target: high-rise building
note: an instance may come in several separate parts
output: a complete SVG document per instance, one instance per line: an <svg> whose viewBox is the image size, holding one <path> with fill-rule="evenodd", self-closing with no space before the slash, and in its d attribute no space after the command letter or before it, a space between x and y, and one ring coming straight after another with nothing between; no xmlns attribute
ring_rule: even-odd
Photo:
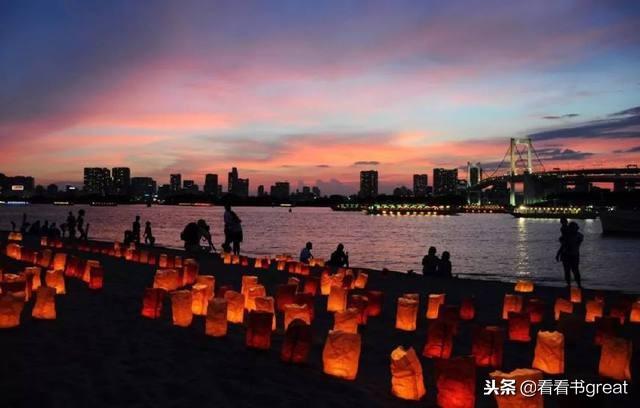
<svg viewBox="0 0 640 408"><path fill-rule="evenodd" d="M469 182L469 186L472 187L478 184L482 179L482 170L481 166L479 162L474 164L470 162L468 162L468 170L467 175Z"/></svg>
<svg viewBox="0 0 640 408"><path fill-rule="evenodd" d="M233 167L231 172L228 173L228 193L235 195L239 197L245 198L249 196L249 179L243 179L239 178L237 167Z"/></svg>
<svg viewBox="0 0 640 408"><path fill-rule="evenodd" d="M218 190L218 175L216 174L206 174L205 176L204 191L205 193L210 194L217 196Z"/></svg>
<svg viewBox="0 0 640 408"><path fill-rule="evenodd" d="M257 195L258 197L262 197L265 196L265 190L264 185L259 185L257 189Z"/></svg>
<svg viewBox="0 0 640 408"><path fill-rule="evenodd" d="M374 170L370 170L366 171L360 171L360 187L359 196L362 198L376 198L378 195L378 172Z"/></svg>
<svg viewBox="0 0 640 408"><path fill-rule="evenodd" d="M84 191L88 193L95 194L100 194L105 195L110 191L111 181L111 177L109 168L95 168L84 168Z"/></svg>
<svg viewBox="0 0 640 408"><path fill-rule="evenodd" d="M126 167L116 167L112 169L112 184L113 192L117 194L127 194L131 185L130 168Z"/></svg>
<svg viewBox="0 0 640 408"><path fill-rule="evenodd" d="M277 199L281 200L285 200L289 198L290 192L290 182L276 182L270 189L270 193L271 197Z"/></svg>
<svg viewBox="0 0 640 408"><path fill-rule="evenodd" d="M193 192L198 192L199 190L198 186L199 185L195 184L194 180L189 180L185 179L183 182L183 189L184 191Z"/></svg>
<svg viewBox="0 0 640 408"><path fill-rule="evenodd" d="M233 167L231 172L228 173L228 187L227 192L230 194L235 194L235 187L237 183L238 179L238 171L236 167Z"/></svg>
<svg viewBox="0 0 640 408"><path fill-rule="evenodd" d="M455 194L457 190L458 184L458 169L454 169L434 168L433 173L433 191L435 195Z"/></svg>
<svg viewBox="0 0 640 408"><path fill-rule="evenodd" d="M132 177L131 180L131 192L134 197L138 199L148 198L152 196L156 193L157 189L157 184L155 180L150 177Z"/></svg>
<svg viewBox="0 0 640 408"><path fill-rule="evenodd" d="M171 192L177 192L181 190L182 182L181 174L171 174L170 177L170 186Z"/></svg>
<svg viewBox="0 0 640 408"><path fill-rule="evenodd" d="M312 188L312 192L316 197L320 197L321 193L320 189L318 188L320 187L315 186L313 187Z"/></svg>
<svg viewBox="0 0 640 408"><path fill-rule="evenodd" d="M428 188L428 174L413 174L413 192L415 197L423 197L427 196Z"/></svg>

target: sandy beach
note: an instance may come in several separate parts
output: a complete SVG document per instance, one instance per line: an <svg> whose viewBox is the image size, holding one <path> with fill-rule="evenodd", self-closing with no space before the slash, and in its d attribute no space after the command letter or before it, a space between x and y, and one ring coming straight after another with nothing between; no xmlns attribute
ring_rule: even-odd
<svg viewBox="0 0 640 408"><path fill-rule="evenodd" d="M357 377L354 381L340 380L323 373L322 352L326 337L333 324L333 315L326 311L327 296L315 296L315 317L312 324L313 345L307 365L286 364L279 359L283 338L283 315L277 312L277 330L273 333L269 351L249 350L245 345L245 326L230 323L228 334L221 338L205 336L204 316L195 316L189 328L172 325L170 299L165 300L161 318L154 320L140 316L144 289L152 286L156 267L106 255L67 249L56 249L86 259L97 259L105 270L103 290L90 290L82 280L66 278L66 294L56 296L57 320L38 320L31 317L32 300L25 305L19 327L0 330L0 347L3 351L0 367L0 399L4 407L99 407L281 406L285 407L310 406L354 407L359 406L435 406L437 393L433 360L422 356L429 321L425 318L426 296L431 293L446 293L446 304L459 305L464 298L474 297L476 316L473 321L461 321L453 345L452 356L466 356L471 354L472 332L475 325L507 325L501 318L504 295L513 292L514 284L460 279L444 280L413 275L368 270L367 290L384 291L383 313L359 328L362 344ZM390 352L399 345L414 347L422 364L427 395L417 402L404 401L391 394ZM539 298L544 304L543 321L531 327L532 341L526 344L505 340L502 371L531 367L537 330L556 330L553 307L556 298L568 296L565 288L547 287L536 284L534 292L522 296ZM565 374L544 376L553 379L583 379L587 382L610 382L598 376L600 347L593 344L595 324L584 323L576 343L565 346ZM224 264L218 256L211 254L198 257L200 275L215 275L216 286L229 285L239 292L243 275L257 275L269 295L275 295L275 285L286 283L290 275L273 267L268 270ZM638 385L632 384L628 396L546 397L544 406L638 406ZM406 332L395 329L397 298L406 292L421 294L416 332ZM637 296L587 289L583 293L583 302L575 307L574 314L584 317L584 301L599 295L605 299L605 313L623 298L636 300ZM632 377L638 375L640 324L629 323L628 318L617 335L633 340ZM476 407L496 407L495 398L482 395L485 380L493 369L478 367L476 379ZM0 265L4 273L18 273L30 264L8 258L3 248ZM24 237L23 246L38 250L38 237ZM180 251L156 248L152 252L188 257ZM2 232L0 240L5 247L7 234Z"/></svg>

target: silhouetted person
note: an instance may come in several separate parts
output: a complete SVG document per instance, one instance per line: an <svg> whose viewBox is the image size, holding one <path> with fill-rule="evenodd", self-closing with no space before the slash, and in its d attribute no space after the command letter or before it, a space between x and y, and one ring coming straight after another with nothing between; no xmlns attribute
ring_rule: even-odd
<svg viewBox="0 0 640 408"><path fill-rule="evenodd" d="M222 246L225 252L229 252L232 250L234 254L240 254L240 244L243 240L243 232L240 218L237 215L231 208L231 204L227 203L225 204L224 223L224 228L225 240ZM230 243L234 246L231 248Z"/></svg>
<svg viewBox="0 0 640 408"><path fill-rule="evenodd" d="M203 219L199 219L197 223L199 236L198 245L200 245L201 240L204 239L208 246L207 251L213 250L216 253L216 249L212 241L212 236L210 230L210 226Z"/></svg>
<svg viewBox="0 0 640 408"><path fill-rule="evenodd" d="M79 239L82 240L87 240L88 238L88 229L89 225L87 224L85 225L84 217L85 215L85 210L81 208L78 212L78 216L76 221L78 234L79 234Z"/></svg>
<svg viewBox="0 0 640 408"><path fill-rule="evenodd" d="M579 270L579 264L580 246L584 238L582 234L580 233L578 224L574 222L570 222L567 226L566 234L560 238L561 245L556 255L556 261L562 261L564 271L565 279L567 286L571 286L571 275L572 273L578 287L581 287L581 278Z"/></svg>
<svg viewBox="0 0 640 408"><path fill-rule="evenodd" d="M311 252L312 248L312 244L311 242L307 242L305 246L301 251L300 256L300 262L307 263L309 263L309 260L313 258L313 256Z"/></svg>
<svg viewBox="0 0 640 408"><path fill-rule="evenodd" d="M16 230L16 225L15 221L10 221L12 228L12 230L10 231L15 232Z"/></svg>
<svg viewBox="0 0 640 408"><path fill-rule="evenodd" d="M70 210L66 221L66 225L68 233L68 238L71 239L75 239L76 233L76 219L72 212Z"/></svg>
<svg viewBox="0 0 640 408"><path fill-rule="evenodd" d="M152 246L154 246L155 242L155 238L153 235L150 221L147 221L145 225L144 236L144 240L145 244Z"/></svg>
<svg viewBox="0 0 640 408"><path fill-rule="evenodd" d="M28 230L28 233L33 235L37 235L40 234L40 222L41 221L37 220L32 224Z"/></svg>
<svg viewBox="0 0 640 408"><path fill-rule="evenodd" d="M25 213L23 213L22 221L20 229L20 232L24 234L25 233L27 233L30 223L28 222L27 221L27 214Z"/></svg>
<svg viewBox="0 0 640 408"><path fill-rule="evenodd" d="M438 264L437 273L438 276L444 278L452 278L452 265L450 261L450 254L448 251L444 251L441 256L440 261Z"/></svg>
<svg viewBox="0 0 640 408"><path fill-rule="evenodd" d="M61 232L59 228L57 226L55 222L54 222L50 225L48 233L48 237L53 239L57 239L61 238Z"/></svg>
<svg viewBox="0 0 640 408"><path fill-rule="evenodd" d="M61 233L61 237L64 238L67 236L67 225L66 223L62 223L60 226Z"/></svg>
<svg viewBox="0 0 640 408"><path fill-rule="evenodd" d="M123 244L124 248L128 248L134 241L133 238L133 234L131 230L126 230L124 233L124 237Z"/></svg>
<svg viewBox="0 0 640 408"><path fill-rule="evenodd" d="M422 261L423 269L423 276L436 276L438 266L440 262L439 258L435 255L437 251L435 247L431 246L428 250L428 255L424 256Z"/></svg>
<svg viewBox="0 0 640 408"><path fill-rule="evenodd" d="M135 243L140 243L141 237L141 230L140 217L138 214L135 218L135 220L132 225L132 229L131 231L133 235L133 239Z"/></svg>
<svg viewBox="0 0 640 408"><path fill-rule="evenodd" d="M331 255L328 265L334 267L348 267L349 265L348 252L344 252L344 245L341 243L339 243L335 251Z"/></svg>
<svg viewBox="0 0 640 408"><path fill-rule="evenodd" d="M41 235L43 235L48 236L49 232L49 228L50 228L48 220L45 220L40 230Z"/></svg>

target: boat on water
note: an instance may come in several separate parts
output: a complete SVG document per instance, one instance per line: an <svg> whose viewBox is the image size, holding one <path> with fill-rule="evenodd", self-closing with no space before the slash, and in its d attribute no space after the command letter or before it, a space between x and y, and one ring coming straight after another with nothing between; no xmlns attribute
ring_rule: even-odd
<svg viewBox="0 0 640 408"><path fill-rule="evenodd" d="M510 213L517 218L528 218L551 219L567 218L568 219L594 219L598 217L598 213L597 209L591 206L582 207L574 206L557 206L553 207L539 206L523 206L525 205L514 208Z"/></svg>
<svg viewBox="0 0 640 408"><path fill-rule="evenodd" d="M640 237L640 209L608 209L610 210L605 210L600 213L600 218L603 234L612 235L623 235L636 236Z"/></svg>
<svg viewBox="0 0 640 408"><path fill-rule="evenodd" d="M341 204L332 205L331 208L334 211L362 211L366 208L362 205L357 203L339 203Z"/></svg>
<svg viewBox="0 0 640 408"><path fill-rule="evenodd" d="M92 202L91 201L90 206L95 207L113 207L119 205L115 202L103 202L99 201L101 202Z"/></svg>
<svg viewBox="0 0 640 408"><path fill-rule="evenodd" d="M457 215L458 211L457 207L446 205L405 204L374 204L367 207L366 210L367 214L372 215L391 215L414 216L452 215Z"/></svg>

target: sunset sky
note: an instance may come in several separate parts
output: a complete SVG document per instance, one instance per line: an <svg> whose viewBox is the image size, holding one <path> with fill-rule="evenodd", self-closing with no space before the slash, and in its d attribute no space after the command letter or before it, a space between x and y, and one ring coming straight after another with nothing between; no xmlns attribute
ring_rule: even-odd
<svg viewBox="0 0 640 408"><path fill-rule="evenodd" d="M3 152L0 171L8 175L34 175L38 184L80 182L83 166L130 166L134 176L154 176L159 184L168 183L169 173L178 172L202 185L205 172L218 173L224 181L231 166L238 167L241 177L249 177L251 191L279 180L318 186L326 193L355 192L360 169L378 169L383 193L401 184L410 186L413 173L432 173L433 167L457 167L480 160L489 171L502 159L511 137L531 135L545 167L598 167L640 163L640 3L636 1L395 1L373 2L345 1L225 1L4 1L0 2L0 140Z"/></svg>

